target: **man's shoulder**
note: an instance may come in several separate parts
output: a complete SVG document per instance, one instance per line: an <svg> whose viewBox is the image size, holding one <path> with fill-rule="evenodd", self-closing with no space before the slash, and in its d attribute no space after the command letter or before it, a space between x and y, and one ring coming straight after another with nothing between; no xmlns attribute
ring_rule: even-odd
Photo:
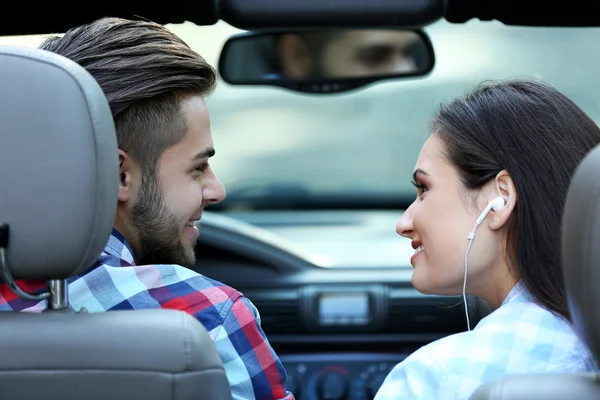
<svg viewBox="0 0 600 400"><path fill-rule="evenodd" d="M93 272L96 268L119 268L128 272L135 271L135 273L149 274L153 271L160 272L163 278L169 278L162 281L167 284L173 284L182 281L188 282L199 290L217 288L235 297L243 295L235 289L219 281L210 278L198 272L186 267L176 264L132 265L123 260L108 253L103 252L89 272Z"/></svg>
<svg viewBox="0 0 600 400"><path fill-rule="evenodd" d="M193 315L203 322L208 331L220 325L238 299L243 298L243 293L219 281L210 278L180 265L172 264L140 265L124 265L122 260L104 253L90 271L70 283L71 302L95 311L122 309L162 308L181 310Z"/></svg>

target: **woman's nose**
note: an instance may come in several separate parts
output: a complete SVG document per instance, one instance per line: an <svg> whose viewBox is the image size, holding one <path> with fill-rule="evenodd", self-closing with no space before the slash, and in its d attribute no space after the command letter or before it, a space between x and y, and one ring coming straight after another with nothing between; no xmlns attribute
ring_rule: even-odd
<svg viewBox="0 0 600 400"><path fill-rule="evenodd" d="M413 229L412 218L412 205L408 209L404 211L396 226L396 232L401 236L409 238L412 236Z"/></svg>

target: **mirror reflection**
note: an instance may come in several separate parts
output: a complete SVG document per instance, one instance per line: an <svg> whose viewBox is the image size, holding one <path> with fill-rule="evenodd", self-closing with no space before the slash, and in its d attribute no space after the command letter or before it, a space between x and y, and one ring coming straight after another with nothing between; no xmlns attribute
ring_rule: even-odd
<svg viewBox="0 0 600 400"><path fill-rule="evenodd" d="M433 66L433 51L424 33L410 30L380 29L352 29L344 30L310 31L263 33L244 35L232 38L226 45L221 56L221 74L227 82L236 84L264 82L279 80L296 82L318 80L334 80L357 78L369 78L381 76L412 76L428 73Z"/></svg>
<svg viewBox="0 0 600 400"><path fill-rule="evenodd" d="M420 36L413 31L383 30L346 30L348 31L293 33L280 35L276 41L277 58L281 67L281 72L286 78L303 80L310 78L351 78L378 75L388 75L414 73L417 69L419 50L422 45Z"/></svg>

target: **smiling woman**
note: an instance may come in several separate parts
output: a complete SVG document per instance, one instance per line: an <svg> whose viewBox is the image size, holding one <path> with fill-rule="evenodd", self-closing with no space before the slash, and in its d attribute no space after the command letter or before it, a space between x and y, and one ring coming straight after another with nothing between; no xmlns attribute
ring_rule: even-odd
<svg viewBox="0 0 600 400"><path fill-rule="evenodd" d="M412 283L420 292L444 295L472 294L482 298L497 308L472 330L447 337L420 348L391 371L375 399L466 399L484 382L510 373L595 371L595 360L571 328L561 267L560 240L562 212L571 177L582 158L600 142L600 128L572 101L552 87L541 82L525 80L509 80L480 85L475 90L440 107L432 123L432 135L422 149L416 164L413 178L418 196L397 223L397 233L412 240L416 252L411 261L414 268Z"/></svg>

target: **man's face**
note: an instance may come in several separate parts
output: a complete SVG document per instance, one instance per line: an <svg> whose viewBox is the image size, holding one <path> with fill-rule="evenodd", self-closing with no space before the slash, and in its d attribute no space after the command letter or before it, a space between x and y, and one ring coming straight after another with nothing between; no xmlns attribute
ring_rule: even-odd
<svg viewBox="0 0 600 400"><path fill-rule="evenodd" d="M195 266L195 255L194 250L198 232L196 224L201 218L204 207L208 204L218 203L225 198L225 189L208 164L208 160L214 153L208 108L202 96L193 96L183 101L182 113L186 120L189 128L183 139L177 144L166 150L159 159L154 177L147 173L143 175L138 194L131 209L131 222L137 231L138 241L138 253L135 258L137 264L177 264L188 267Z"/></svg>
<svg viewBox="0 0 600 400"><path fill-rule="evenodd" d="M333 38L324 48L320 65L323 75L330 77L343 78L393 74L398 73L415 71L416 67L413 57L409 54L410 46L420 38L414 33L392 30L352 30L341 34Z"/></svg>
<svg viewBox="0 0 600 400"><path fill-rule="evenodd" d="M411 52L414 45L423 42L417 33L409 31L387 30L349 30L333 34L325 34L318 49L312 48L301 36L294 34L283 35L279 44L278 51L284 75L289 78L302 80L311 77L334 78L351 78L414 72L417 68L414 56Z"/></svg>

